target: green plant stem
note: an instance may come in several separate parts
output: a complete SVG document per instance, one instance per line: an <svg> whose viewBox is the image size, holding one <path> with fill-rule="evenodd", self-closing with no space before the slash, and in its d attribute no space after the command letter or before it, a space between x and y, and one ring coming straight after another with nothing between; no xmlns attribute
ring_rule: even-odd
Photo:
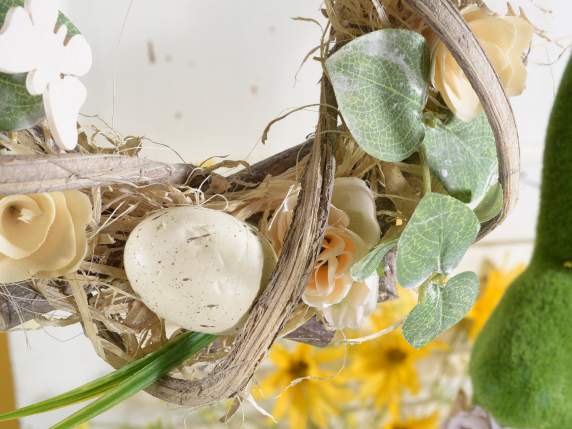
<svg viewBox="0 0 572 429"><path fill-rule="evenodd" d="M214 335L198 333L192 333L174 347L160 355L134 374L127 378L99 399L80 410L59 423L53 426L49 429L72 429L83 423L88 421L155 383L160 378L174 368L182 364L194 354L216 339Z"/></svg>
<svg viewBox="0 0 572 429"><path fill-rule="evenodd" d="M155 359L172 349L193 334L190 331L177 337L160 349L145 356L107 375L65 393L35 404L27 406L11 412L0 414L0 422L24 417L49 411L67 406L93 398L102 394L114 387L144 367Z"/></svg>
<svg viewBox="0 0 572 429"><path fill-rule="evenodd" d="M420 164L422 171L423 195L427 195L427 194L431 193L432 189L431 184L431 175L427 157L425 150L425 148L422 144L419 148L418 152L420 160Z"/></svg>

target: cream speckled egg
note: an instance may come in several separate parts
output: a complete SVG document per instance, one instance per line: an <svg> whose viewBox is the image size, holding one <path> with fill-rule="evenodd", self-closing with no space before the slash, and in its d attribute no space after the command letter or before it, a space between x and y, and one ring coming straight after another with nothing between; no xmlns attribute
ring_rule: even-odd
<svg viewBox="0 0 572 429"><path fill-rule="evenodd" d="M260 240L248 225L223 212L195 206L187 206L167 209L153 215L141 222L131 233L125 246L124 263L127 276L133 288L149 308L162 318L189 330L210 333L223 333L235 327L249 310L261 287L264 267L264 250Z"/></svg>

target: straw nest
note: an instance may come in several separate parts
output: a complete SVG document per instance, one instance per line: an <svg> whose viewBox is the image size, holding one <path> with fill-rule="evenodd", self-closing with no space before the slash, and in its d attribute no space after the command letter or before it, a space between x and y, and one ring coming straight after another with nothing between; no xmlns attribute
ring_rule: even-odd
<svg viewBox="0 0 572 429"><path fill-rule="evenodd" d="M128 234L144 219L158 210L181 205L199 205L224 211L250 223L264 233L271 215L290 193L301 189L295 214L275 271L268 286L255 304L241 332L236 337L223 337L149 390L154 395L171 402L186 405L200 405L240 395L250 382L254 371L276 338L288 334L295 340L326 346L334 334L299 301L319 248L328 213L334 177L358 176L367 182L376 196L379 222L383 231L401 228L412 213L421 195L420 167L415 156L403 163L387 163L371 158L359 148L343 124L339 125L335 98L326 75L322 78L319 122L313 138L303 144L232 175L217 174L224 167L236 167L245 163L228 161L200 166L160 164L137 157L145 139L120 137L91 128L82 130L77 153L55 156L57 152L46 129L42 127L1 136L0 143L12 156L4 158L0 176L0 194L41 192L73 188L87 189L94 207L94 220L89 229L89 253L76 275L63 279L36 279L22 284L2 286L2 293L11 299L0 300L0 328L7 329L32 318L36 324L62 326L80 321L99 356L117 368L159 348L176 333L142 303L131 288L123 268L123 251ZM505 192L505 214L514 200L517 141L512 112L491 66L455 8L446 0L397 0L380 2L376 0L325 0L323 12L328 19L320 45L308 54L322 62L338 47L355 37L384 27L404 27L423 32L430 28L448 44L467 73L482 100L496 135L501 170L499 176ZM387 266L386 297L391 295L391 264L389 260ZM485 233L502 220L502 215L484 228Z"/></svg>

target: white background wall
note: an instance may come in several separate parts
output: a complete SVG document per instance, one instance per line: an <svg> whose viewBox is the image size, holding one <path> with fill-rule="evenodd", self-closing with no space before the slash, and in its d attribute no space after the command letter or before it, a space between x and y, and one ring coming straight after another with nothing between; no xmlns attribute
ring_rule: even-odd
<svg viewBox="0 0 572 429"><path fill-rule="evenodd" d="M290 20L297 16L320 18L320 0L258 0L242 1L172 0L165 2L146 0L68 0L63 2L63 9L80 28L92 45L94 53L94 68L84 81L89 89L89 99L83 111L88 115L96 114L125 135L143 135L157 142L171 145L186 161L198 161L213 155L227 155L231 158L255 161L302 141L313 129L316 117L315 109L295 114L275 127L270 135L270 142L264 147L258 141L267 122L290 108L317 102L320 68L312 62L306 64L296 79L295 74L303 57L318 41L321 31L314 25ZM530 251L530 244L487 247L486 243L525 241L533 238L538 196L539 170L544 132L555 89L567 57L551 66L538 63L553 60L559 48L538 39L531 57L529 88L524 95L513 100L521 135L523 171L520 202L508 221L465 258L465 267L476 269L483 257L494 257L498 263L525 261ZM48 329L38 332L11 334L11 340L19 403L24 405L66 390L109 371L109 367L96 357L78 326L64 329ZM171 408L140 396L135 402L104 415L102 421L146 421L157 417L159 410L172 414ZM572 16L572 1L554 0L557 16L553 24L553 34L564 44L570 41L567 24ZM65 410L25 420L25 428L43 429L71 411ZM148 151L150 157L165 160L177 160L174 154L158 145ZM155 62L150 62L149 45L153 46Z"/></svg>

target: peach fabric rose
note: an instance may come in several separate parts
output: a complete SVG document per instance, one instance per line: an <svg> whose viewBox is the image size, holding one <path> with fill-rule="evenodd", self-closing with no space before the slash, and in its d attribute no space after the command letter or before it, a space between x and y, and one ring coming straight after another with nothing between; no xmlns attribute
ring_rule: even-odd
<svg viewBox="0 0 572 429"><path fill-rule="evenodd" d="M331 207L321 251L317 258L313 273L303 294L303 300L307 305L321 310L329 324L338 329L350 327L357 328L376 307L379 279L377 275L373 275L364 282L353 282L350 273L351 266L362 257L380 240L380 229L377 220L373 194L363 180L357 178L347 177L335 179ZM298 193L289 196L275 213L269 224L267 234L277 252L281 250L287 230L291 221Z"/></svg>
<svg viewBox="0 0 572 429"><path fill-rule="evenodd" d="M87 239L85 230L92 217L92 208L89 198L79 191L58 192L0 197L0 283L11 283L26 280L35 275L43 277L57 277L75 271L85 256L87 249Z"/></svg>
<svg viewBox="0 0 572 429"><path fill-rule="evenodd" d="M500 16L491 14L487 9L472 4L461 11L468 25L476 36L500 78L506 92L510 96L520 95L525 89L527 73L523 60L523 56L530 45L535 28L526 19L516 16ZM435 87L441 94L444 100L453 113L462 120L468 122L475 118L483 110L479 99L465 75L448 49L442 42L437 41L433 49L433 83Z"/></svg>

